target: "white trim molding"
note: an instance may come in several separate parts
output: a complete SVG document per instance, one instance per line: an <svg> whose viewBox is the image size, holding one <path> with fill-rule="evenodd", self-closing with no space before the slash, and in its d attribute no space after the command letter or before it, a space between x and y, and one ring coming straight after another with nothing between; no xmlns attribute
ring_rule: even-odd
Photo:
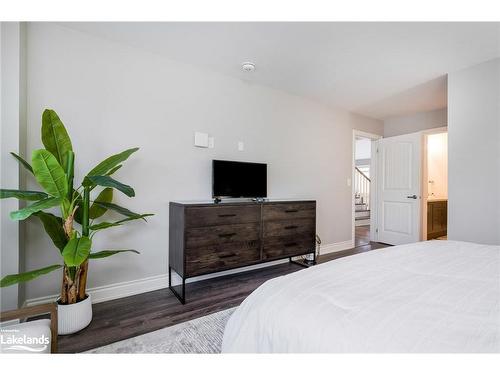
<svg viewBox="0 0 500 375"><path fill-rule="evenodd" d="M350 249L354 247L354 241L353 239L345 241L323 245L320 248L320 255L323 255L331 253L345 250Z"/></svg>
<svg viewBox="0 0 500 375"><path fill-rule="evenodd" d="M86 291L91 295L92 303L97 303L129 296L148 292L169 287L168 286L168 274L164 274L160 275L141 279L112 284L105 286L90 288ZM58 294L25 300L24 306L29 306L56 301Z"/></svg>
<svg viewBox="0 0 500 375"><path fill-rule="evenodd" d="M92 303L96 303L103 302L162 289L168 288L168 274L162 274L156 276L135 280L112 284L105 286L90 288L86 291L91 295ZM288 258L252 266L244 267L189 279L185 282L189 283L211 278L262 268L288 262ZM320 255L349 249L354 247L354 242L351 240L342 242L334 243L321 246L320 251ZM24 306L31 306L56 301L59 296L57 294L25 300ZM173 284L178 283L174 275L173 275Z"/></svg>

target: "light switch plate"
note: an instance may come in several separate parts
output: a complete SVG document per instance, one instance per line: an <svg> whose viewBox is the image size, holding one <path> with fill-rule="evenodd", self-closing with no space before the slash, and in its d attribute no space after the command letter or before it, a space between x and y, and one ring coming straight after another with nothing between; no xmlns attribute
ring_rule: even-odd
<svg viewBox="0 0 500 375"><path fill-rule="evenodd" d="M212 149L214 148L214 137L209 137L208 140L208 147Z"/></svg>
<svg viewBox="0 0 500 375"><path fill-rule="evenodd" d="M194 137L194 145L197 147L208 148L209 144L209 138L207 133L195 132Z"/></svg>
<svg viewBox="0 0 500 375"><path fill-rule="evenodd" d="M244 151L244 142L240 141L238 143L238 151Z"/></svg>

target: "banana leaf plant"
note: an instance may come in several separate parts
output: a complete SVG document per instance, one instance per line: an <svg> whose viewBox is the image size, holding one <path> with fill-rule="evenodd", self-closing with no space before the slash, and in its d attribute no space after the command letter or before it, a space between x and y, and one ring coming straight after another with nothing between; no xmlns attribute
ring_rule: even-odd
<svg viewBox="0 0 500 375"><path fill-rule="evenodd" d="M100 259L124 252L140 253L135 249L121 249L92 251L92 238L98 233L109 228L120 226L132 220L144 219L153 214L139 214L113 203L113 195L116 190L130 197L134 197L135 193L133 188L111 177L138 148L132 148L111 156L104 160L87 173L80 185L74 189L74 168L75 156L67 130L54 110L46 109L42 116L41 138L45 148L32 151L31 164L18 155L11 153L34 177L43 190L39 191L0 189L0 199L13 198L34 203L10 213L11 220L23 220L33 217L38 218L55 246L59 250L63 264L56 264L27 272L6 276L1 279L0 286L5 287L15 284L28 281L62 268L62 281L59 304L74 304L86 298L86 288L89 260ZM104 221L100 219L109 211L113 211L124 217L117 221ZM44 210L59 208L60 216ZM99 188L98 194L92 192Z"/></svg>

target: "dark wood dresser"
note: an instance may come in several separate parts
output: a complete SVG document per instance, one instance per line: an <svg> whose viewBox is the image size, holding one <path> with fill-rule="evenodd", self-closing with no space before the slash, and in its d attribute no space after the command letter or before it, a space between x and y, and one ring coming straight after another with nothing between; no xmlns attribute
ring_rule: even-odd
<svg viewBox="0 0 500 375"><path fill-rule="evenodd" d="M169 211L169 287L181 302L185 304L185 282L188 278L269 261L293 257L306 254L315 253L316 215L316 202L312 200L290 201L267 200L263 202L224 202L220 203L204 202L193 203L185 202L170 202ZM172 269L182 278L182 285L172 286Z"/></svg>

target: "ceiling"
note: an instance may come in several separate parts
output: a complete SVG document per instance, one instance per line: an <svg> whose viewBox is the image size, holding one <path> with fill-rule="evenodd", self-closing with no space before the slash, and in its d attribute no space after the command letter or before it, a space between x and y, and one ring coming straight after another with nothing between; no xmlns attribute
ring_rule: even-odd
<svg viewBox="0 0 500 375"><path fill-rule="evenodd" d="M64 26L157 53L178 61L198 66L310 98L328 105L338 107L379 119L442 108L447 106L447 85L446 74L500 56L500 23L254 23L125 23L62 23ZM246 60L257 64L254 73L243 73L241 65Z"/></svg>

